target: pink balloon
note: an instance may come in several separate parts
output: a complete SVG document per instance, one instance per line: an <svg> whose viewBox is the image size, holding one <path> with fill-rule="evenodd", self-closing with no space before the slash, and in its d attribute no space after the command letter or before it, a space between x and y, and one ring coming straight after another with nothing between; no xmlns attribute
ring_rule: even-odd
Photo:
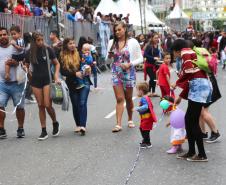
<svg viewBox="0 0 226 185"><path fill-rule="evenodd" d="M185 126L185 112L178 108L176 110L171 112L170 117L170 125L174 128L178 128L176 129L180 128L184 128Z"/></svg>

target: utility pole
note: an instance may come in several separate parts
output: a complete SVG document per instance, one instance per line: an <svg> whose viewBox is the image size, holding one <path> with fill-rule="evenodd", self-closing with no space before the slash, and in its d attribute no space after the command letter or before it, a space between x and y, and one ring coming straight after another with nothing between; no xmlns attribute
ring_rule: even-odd
<svg viewBox="0 0 226 185"><path fill-rule="evenodd" d="M146 0L142 0L145 2L143 2L144 16L144 33L146 34L147 27L146 22Z"/></svg>
<svg viewBox="0 0 226 185"><path fill-rule="evenodd" d="M57 31L60 36L59 20L59 17L58 12L59 14L58 9L58 0L55 0L56 5L55 3L56 9L56 17L57 27Z"/></svg>
<svg viewBox="0 0 226 185"><path fill-rule="evenodd" d="M141 33L143 34L144 33L143 28L143 20L142 16L143 18L142 13L142 7L141 0L139 0L140 16L141 24Z"/></svg>

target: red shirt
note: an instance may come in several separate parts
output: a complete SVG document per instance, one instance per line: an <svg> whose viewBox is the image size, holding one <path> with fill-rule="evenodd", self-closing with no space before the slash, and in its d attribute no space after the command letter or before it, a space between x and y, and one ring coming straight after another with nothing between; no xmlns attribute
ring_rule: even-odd
<svg viewBox="0 0 226 185"><path fill-rule="evenodd" d="M217 51L218 47L218 43L216 39L213 39L213 41L210 47L212 47L216 49Z"/></svg>
<svg viewBox="0 0 226 185"><path fill-rule="evenodd" d="M24 15L31 16L32 15L30 11L29 10L25 4L24 6L19 4L14 8L13 13L15 14Z"/></svg>
<svg viewBox="0 0 226 185"><path fill-rule="evenodd" d="M158 82L159 86L169 86L169 84L167 80L167 75L168 75L170 79L170 73L168 65L167 66L164 62L163 65L162 63L159 69L158 78Z"/></svg>

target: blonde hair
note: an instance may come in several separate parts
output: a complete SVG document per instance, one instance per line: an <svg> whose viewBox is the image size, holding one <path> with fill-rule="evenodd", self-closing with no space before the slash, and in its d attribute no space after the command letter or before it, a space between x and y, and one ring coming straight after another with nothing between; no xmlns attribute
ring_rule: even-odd
<svg viewBox="0 0 226 185"><path fill-rule="evenodd" d="M141 82L137 84L136 87L137 89L143 91L144 95L147 95L149 91L149 86L147 82Z"/></svg>
<svg viewBox="0 0 226 185"><path fill-rule="evenodd" d="M65 38L63 42L63 46L62 50L60 54L60 58L63 64L63 68L66 69L71 72L74 72L78 70L80 66L80 58L79 53L76 48L72 55L71 51L67 48L69 47L67 46L70 41L75 41L71 38Z"/></svg>
<svg viewBox="0 0 226 185"><path fill-rule="evenodd" d="M87 49L91 50L91 48L90 44L86 43L84 45L83 43L82 50Z"/></svg>

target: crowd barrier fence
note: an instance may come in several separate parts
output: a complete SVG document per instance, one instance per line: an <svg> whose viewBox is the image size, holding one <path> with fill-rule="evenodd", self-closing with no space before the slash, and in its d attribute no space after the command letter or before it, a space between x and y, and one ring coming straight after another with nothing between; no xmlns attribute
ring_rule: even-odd
<svg viewBox="0 0 226 185"><path fill-rule="evenodd" d="M57 30L59 27L60 33L60 35L64 38L69 37L73 37L75 40L77 45L79 40L80 36L88 37L92 38L94 42L98 49L98 52L101 53L101 57L102 57L103 45L102 43L107 41L110 37L109 30L111 30L111 25L109 24L103 23L104 26L101 26L102 23L98 24L95 24L91 22L87 21L83 21L73 22L67 19L67 15L63 11L62 14L59 19L59 16L58 19L59 23L57 26L57 17L51 17L51 18L40 16L24 16L13 14L4 13L0 13L0 26L8 28L9 30L12 25L16 25L20 26L22 34L28 32L38 31L42 33L43 33L45 40L48 44L50 44L49 35L52 29L53 30ZM106 41L106 34L108 38ZM106 50L106 48L103 49ZM106 32L107 34L104 33Z"/></svg>

